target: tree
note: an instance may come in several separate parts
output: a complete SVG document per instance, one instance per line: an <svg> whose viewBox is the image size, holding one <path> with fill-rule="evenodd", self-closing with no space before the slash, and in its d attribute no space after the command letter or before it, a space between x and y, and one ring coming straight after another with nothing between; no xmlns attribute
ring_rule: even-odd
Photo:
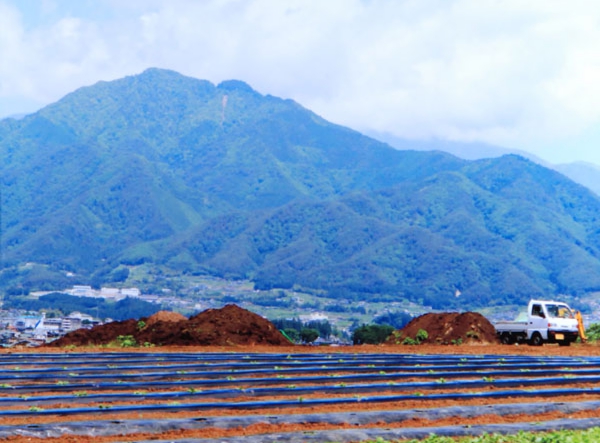
<svg viewBox="0 0 600 443"><path fill-rule="evenodd" d="M586 330L586 334L590 342L595 342L599 340L600 338L600 323L596 323L589 325L589 326Z"/></svg>
<svg viewBox="0 0 600 443"><path fill-rule="evenodd" d="M305 343L311 343L315 341L319 336L319 332L315 329L311 328L303 328L300 332L300 336L301 340Z"/></svg>
<svg viewBox="0 0 600 443"><path fill-rule="evenodd" d="M384 325L390 325L397 329L401 329L413 319L413 316L408 313L400 311L393 311L391 312L387 312L376 317L372 320L375 324Z"/></svg>
<svg viewBox="0 0 600 443"><path fill-rule="evenodd" d="M303 322L298 318L294 318L292 319L275 319L271 321L279 330L283 330L288 334L288 330L295 330L298 335L304 328L317 330L320 337L327 339L334 331L332 326L328 320L314 320L307 322ZM288 335L293 338L289 333Z"/></svg>
<svg viewBox="0 0 600 443"><path fill-rule="evenodd" d="M360 344L379 344L384 342L394 330L393 326L387 325L379 325L373 324L371 325L363 325L356 329L353 334L352 340L355 345Z"/></svg>

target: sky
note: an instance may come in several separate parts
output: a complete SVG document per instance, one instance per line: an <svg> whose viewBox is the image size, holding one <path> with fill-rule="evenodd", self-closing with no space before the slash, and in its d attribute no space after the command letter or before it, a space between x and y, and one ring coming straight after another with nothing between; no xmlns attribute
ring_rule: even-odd
<svg viewBox="0 0 600 443"><path fill-rule="evenodd" d="M133 0L0 0L0 117L36 111L80 87L137 74L150 67L168 68L192 77L217 83L230 79L243 80L259 92L292 99L330 121L364 132L380 132L407 139L480 142L527 151L551 163L585 161L600 165L600 2L591 0Z"/></svg>

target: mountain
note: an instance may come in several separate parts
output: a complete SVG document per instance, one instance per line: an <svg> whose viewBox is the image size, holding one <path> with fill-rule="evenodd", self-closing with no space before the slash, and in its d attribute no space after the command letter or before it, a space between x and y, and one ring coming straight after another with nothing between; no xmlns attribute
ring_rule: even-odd
<svg viewBox="0 0 600 443"><path fill-rule="evenodd" d="M572 180L586 187L594 192L595 194L600 195L600 167L594 164L586 162L571 162L573 163L559 164L550 166L551 168L560 172Z"/></svg>
<svg viewBox="0 0 600 443"><path fill-rule="evenodd" d="M495 158L510 154L515 154L531 160L541 165L559 172L576 182L588 188L600 196L600 167L589 162L577 162L558 164L552 164L526 151L505 148L478 142L457 142L445 140L412 140L396 137L387 133L372 132L367 134L398 149L410 149L422 151L432 151L437 150L449 153L463 159L474 160L489 158Z"/></svg>
<svg viewBox="0 0 600 443"><path fill-rule="evenodd" d="M204 273L230 278L250 278L258 288L302 288L329 296L360 299L403 298L439 307L480 306L527 300L530 296L579 295L600 289L600 240L596 217L600 212L600 200L592 192L554 171L516 155L470 162L440 151L399 150L347 128L331 124L295 102L261 94L239 80L226 81L217 85L155 68L141 74L78 89L57 102L20 120L0 120L1 225L2 269L0 287L7 295L35 289L52 289L72 283L101 284L127 276L123 271L141 265L183 273Z"/></svg>
<svg viewBox="0 0 600 443"><path fill-rule="evenodd" d="M9 118L17 120L19 120L23 118L27 115L29 115L26 113L19 113L17 114L13 114L2 118Z"/></svg>
<svg viewBox="0 0 600 443"><path fill-rule="evenodd" d="M443 151L464 159L471 160L476 160L488 158L496 158L504 155L515 154L533 161L549 168L549 164L538 157L526 151L506 148L481 142L460 142L440 139L422 140L416 140L401 138L385 132L371 131L366 134L375 139L384 142L397 149L403 150L408 149L423 151Z"/></svg>

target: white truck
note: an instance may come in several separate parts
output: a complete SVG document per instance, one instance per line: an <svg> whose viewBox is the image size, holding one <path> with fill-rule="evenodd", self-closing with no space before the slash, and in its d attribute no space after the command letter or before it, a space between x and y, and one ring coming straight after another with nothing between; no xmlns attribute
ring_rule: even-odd
<svg viewBox="0 0 600 443"><path fill-rule="evenodd" d="M535 346L539 346L545 343L557 343L561 346L568 346L578 338L580 330L583 326L580 315L572 310L567 304L555 301L539 300L531 300L528 305L527 312L521 314L513 321L499 321L494 324L496 332L502 343L509 344L526 342Z"/></svg>

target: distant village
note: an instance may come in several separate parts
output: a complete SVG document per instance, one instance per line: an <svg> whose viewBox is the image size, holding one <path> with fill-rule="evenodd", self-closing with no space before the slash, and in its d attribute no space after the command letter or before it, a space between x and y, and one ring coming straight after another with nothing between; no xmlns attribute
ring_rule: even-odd
<svg viewBox="0 0 600 443"><path fill-rule="evenodd" d="M64 317L57 317L49 318L43 312L36 315L14 310L0 310L0 346L6 347L21 346L37 346L56 339L72 331L83 328L92 328L93 326L114 321L109 318L102 319L96 318L89 314L75 311ZM66 294L81 297L101 298L113 301L118 301L128 297L140 299L150 303L165 304L187 308L198 308L189 302L176 297L160 297L156 295L145 295L137 288L103 288L96 290L90 286L76 285L70 289L59 291ZM34 297L40 297L55 291L42 291L29 294Z"/></svg>
<svg viewBox="0 0 600 443"><path fill-rule="evenodd" d="M0 314L0 345L6 347L10 347L18 345L31 346L37 346L57 338L71 331L85 327L92 327L102 322L90 316L79 312L73 312L66 317L46 318L45 312L38 315L28 315L12 311L2 311ZM112 321L109 318L105 321Z"/></svg>

